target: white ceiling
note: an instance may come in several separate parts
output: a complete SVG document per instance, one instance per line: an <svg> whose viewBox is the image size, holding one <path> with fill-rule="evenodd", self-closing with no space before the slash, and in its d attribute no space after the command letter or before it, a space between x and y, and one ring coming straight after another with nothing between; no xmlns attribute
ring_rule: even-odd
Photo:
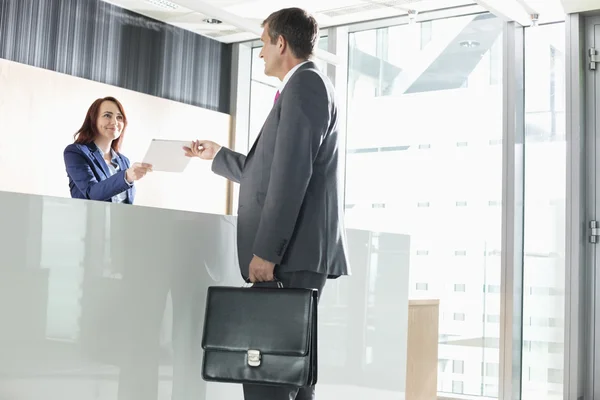
<svg viewBox="0 0 600 400"><path fill-rule="evenodd" d="M260 24L271 12L287 7L298 7L306 9L314 15L322 28L406 15L409 10L416 10L420 14L430 11L479 4L482 11L489 10L498 15L528 25L532 13L538 13L540 23L564 20L565 12L578 12L600 7L600 0L276 0L103 0L132 11L226 43L231 43L258 39L261 30ZM211 17L224 22L217 24L212 24L205 21Z"/></svg>
<svg viewBox="0 0 600 400"><path fill-rule="evenodd" d="M372 20L406 15L408 10L415 10L421 13L433 10L476 4L474 0L276 0L169 0L104 0L110 3L135 12L215 39L223 42L230 43L258 39L257 34L246 29L240 29L238 24L225 23L211 24L204 22L208 18L217 18L216 15L208 15L207 9L214 8L236 20L240 20L260 31L261 22L272 12L285 7L299 7L307 10L315 16L321 28L339 25L343 25ZM174 4L176 9L152 3ZM218 18L224 22L226 18Z"/></svg>
<svg viewBox="0 0 600 400"><path fill-rule="evenodd" d="M596 10L600 9L600 0L562 0L562 4L566 13L575 13Z"/></svg>

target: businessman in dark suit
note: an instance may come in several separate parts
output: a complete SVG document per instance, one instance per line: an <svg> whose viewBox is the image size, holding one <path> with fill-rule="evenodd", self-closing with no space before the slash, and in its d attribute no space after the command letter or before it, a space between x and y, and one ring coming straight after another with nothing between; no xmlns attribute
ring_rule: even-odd
<svg viewBox="0 0 600 400"><path fill-rule="evenodd" d="M273 107L248 155L243 155L209 141L195 141L190 148L184 148L187 155L212 161L212 171L240 185L237 242L241 275L255 284L279 279L285 287L314 288L321 292L327 279L349 274L344 223L342 181L343 174L340 153L339 119L333 85L309 58L313 53L318 34L318 27L314 18L299 8L290 8L275 12L263 22L264 30L261 39L264 44L260 56L265 61L265 75L276 76L282 82ZM314 399L314 386L300 389L249 385L244 385L245 400L272 399Z"/></svg>

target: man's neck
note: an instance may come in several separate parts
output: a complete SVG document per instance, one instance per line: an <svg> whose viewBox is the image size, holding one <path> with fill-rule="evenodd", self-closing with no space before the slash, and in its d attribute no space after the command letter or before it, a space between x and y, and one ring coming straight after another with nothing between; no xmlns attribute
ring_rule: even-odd
<svg viewBox="0 0 600 400"><path fill-rule="evenodd" d="M306 60L294 58L289 60L283 64L282 72L279 77L278 75L279 80L283 82L283 79L284 81L286 75L294 68L300 64L308 60Z"/></svg>

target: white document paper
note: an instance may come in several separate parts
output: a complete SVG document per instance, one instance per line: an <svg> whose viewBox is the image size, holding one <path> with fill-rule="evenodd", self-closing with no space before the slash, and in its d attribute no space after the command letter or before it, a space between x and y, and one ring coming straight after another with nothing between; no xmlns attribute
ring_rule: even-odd
<svg viewBox="0 0 600 400"><path fill-rule="evenodd" d="M191 158L185 156L184 146L190 147L191 141L166 140L162 139L153 139L147 152L143 160L144 163L150 163L153 167L153 171L174 172L183 172L187 166Z"/></svg>

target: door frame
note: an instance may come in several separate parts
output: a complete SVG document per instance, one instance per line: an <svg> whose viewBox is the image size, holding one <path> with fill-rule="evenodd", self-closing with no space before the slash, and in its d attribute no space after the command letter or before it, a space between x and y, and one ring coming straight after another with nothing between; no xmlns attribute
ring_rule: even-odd
<svg viewBox="0 0 600 400"><path fill-rule="evenodd" d="M600 62L595 71L590 68L590 60L589 49L593 47L600 51L600 16L587 16L584 21L583 60L585 92L585 100L584 121L586 140L588 145L587 164L587 181L588 185L587 202L588 221L600 219L600 186L598 170L600 163L600 119L596 112L600 98ZM594 399L600 399L600 272L600 260L597 253L598 244L591 244L587 239L589 232L586 228L585 243L588 248L585 275L588 283L587 292L588 318L585 331L589 333L586 342L593 351L589 352L588 369L586 374L587 382L586 386L587 398Z"/></svg>
<svg viewBox="0 0 600 400"><path fill-rule="evenodd" d="M566 59L566 123L567 145L566 208L565 275L565 317L563 398L567 400L594 399L594 368L594 352L588 350L594 346L594 335L590 334L595 320L595 309L592 295L595 282L591 279L596 258L596 246L588 242L589 229L588 222L600 216L596 214L595 194L596 188L595 175L588 172L595 170L596 160L595 152L596 140L595 136L586 131L587 125L586 94L590 91L585 87L588 80L586 28L589 20L581 14L571 14L566 17L565 55Z"/></svg>

